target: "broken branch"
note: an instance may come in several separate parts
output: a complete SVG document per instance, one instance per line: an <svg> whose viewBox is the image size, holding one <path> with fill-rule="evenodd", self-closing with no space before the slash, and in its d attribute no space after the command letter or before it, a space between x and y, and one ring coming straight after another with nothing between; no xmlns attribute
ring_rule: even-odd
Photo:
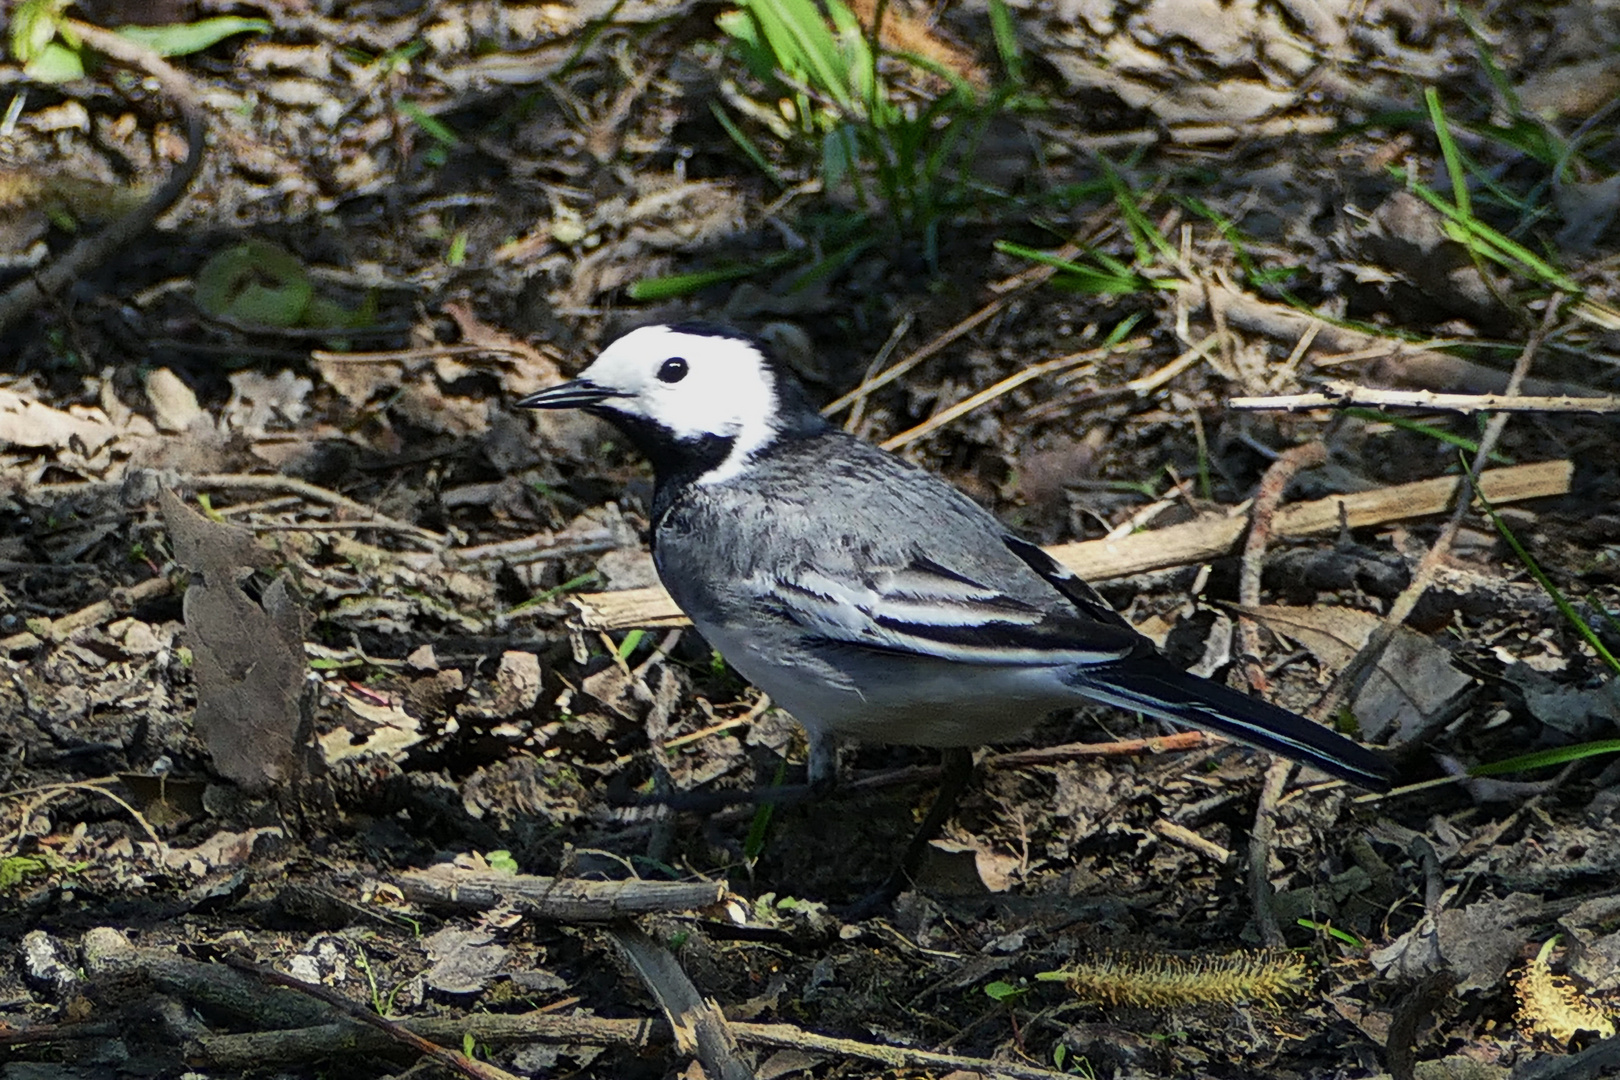
<svg viewBox="0 0 1620 1080"><path fill-rule="evenodd" d="M1212 559L1230 552L1248 526L1245 517L1228 515L1122 537L1057 545L1046 550L1061 563L1088 581L1100 581ZM1341 508L1349 528L1363 528L1442 513L1452 506L1462 484L1460 477L1445 477L1289 505L1277 510L1272 527L1273 537L1299 537L1338 530ZM585 629L606 631L683 626L690 623L661 586L585 594L573 598ZM1568 493L1574 468L1567 459L1490 470L1478 477L1482 492L1494 503L1507 503Z"/></svg>

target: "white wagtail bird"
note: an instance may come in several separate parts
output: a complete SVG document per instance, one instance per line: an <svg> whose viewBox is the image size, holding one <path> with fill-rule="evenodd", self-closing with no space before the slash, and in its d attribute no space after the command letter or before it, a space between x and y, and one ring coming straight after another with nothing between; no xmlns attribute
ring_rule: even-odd
<svg viewBox="0 0 1620 1080"><path fill-rule="evenodd" d="M798 720L810 735L810 785L823 790L836 776L835 736L867 742L958 748L1009 741L1057 709L1095 701L1204 729L1286 756L1367 789L1387 790L1391 768L1377 753L1287 710L1178 669L1082 580L940 478L831 426L762 343L744 333L702 324L646 326L616 339L578 378L521 399L524 408L581 408L616 425L655 467L651 546L661 582L704 637L742 674Z"/></svg>

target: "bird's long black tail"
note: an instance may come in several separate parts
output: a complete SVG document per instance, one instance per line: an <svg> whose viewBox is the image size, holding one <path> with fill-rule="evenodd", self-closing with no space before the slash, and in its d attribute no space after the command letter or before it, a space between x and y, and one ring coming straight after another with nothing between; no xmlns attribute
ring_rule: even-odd
<svg viewBox="0 0 1620 1080"><path fill-rule="evenodd" d="M1076 690L1090 698L1142 713L1203 728L1314 767L1333 776L1376 792L1390 788L1393 769L1383 756L1323 726L1287 710L1181 670L1162 657L1148 655L1117 664L1082 666L1070 679Z"/></svg>

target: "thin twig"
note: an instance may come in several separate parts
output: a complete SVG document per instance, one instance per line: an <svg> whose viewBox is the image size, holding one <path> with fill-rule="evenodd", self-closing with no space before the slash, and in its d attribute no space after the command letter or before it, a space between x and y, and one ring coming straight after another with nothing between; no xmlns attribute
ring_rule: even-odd
<svg viewBox="0 0 1620 1080"><path fill-rule="evenodd" d="M335 352L317 349L310 352L310 359L322 362L349 364L367 364L400 363L449 357L490 355L525 356L524 352L516 347L494 344L447 344L441 345L372 352Z"/></svg>
<svg viewBox="0 0 1620 1080"><path fill-rule="evenodd" d="M1041 263L991 286L989 290L997 294L994 299L932 339L891 367L865 380L854 389L836 399L821 410L823 416L832 416L901 377L1001 312L1016 298L1048 280L1058 272L1058 266ZM1071 259L1083 250L1083 244L1072 240L1054 253L1056 260ZM1089 232L1095 225L1094 219L1103 220L1100 213L1092 215L1080 232Z"/></svg>
<svg viewBox="0 0 1620 1080"><path fill-rule="evenodd" d="M228 955L223 959L230 967L255 976L266 982L303 993L316 998L349 1017L386 1033L388 1037L430 1058L456 1073L478 1080L518 1080L513 1074L488 1063L480 1062L423 1038L402 1025L389 1020L353 1002L327 987L310 983L240 957Z"/></svg>
<svg viewBox="0 0 1620 1080"><path fill-rule="evenodd" d="M642 1050L651 1045L667 1045L674 1037L666 1022L656 1019L613 1019L588 1015L555 1015L539 1010L523 1014L474 1013L463 1016L414 1018L405 1022L410 1028L447 1040L467 1034L488 1045L535 1041L603 1046L627 1046ZM743 1043L831 1057L840 1061L870 1061L895 1070L926 1070L941 1075L955 1071L1007 1080L1065 1080L1065 1074L1015 1061L996 1061L899 1046L891 1046L812 1033L785 1023L732 1022L729 1027ZM272 1060L283 1067L315 1059L376 1053L387 1046L369 1031L357 1031L351 1023L337 1023L301 1029L222 1035L204 1035L197 1041L202 1063L219 1070L238 1070Z"/></svg>
<svg viewBox="0 0 1620 1080"><path fill-rule="evenodd" d="M1171 362L1153 372L1133 380L1126 384L1126 389L1139 394L1146 394L1156 389L1191 367L1200 360L1208 357L1210 348L1218 342L1219 334L1210 334L1190 347Z"/></svg>
<svg viewBox="0 0 1620 1080"><path fill-rule="evenodd" d="M937 412L927 420L882 442L882 449L893 451L924 437L947 424L1032 380L1094 360L1120 353L1138 351L1148 346L1145 338L1135 341L1074 353L1025 368L983 390Z"/></svg>
<svg viewBox="0 0 1620 1080"><path fill-rule="evenodd" d="M444 535L386 515L366 505L341 494L295 478L278 475L248 474L203 474L179 477L180 486L192 488L282 492L296 495L345 510L380 528L400 533L441 550L449 544L449 539Z"/></svg>
<svg viewBox="0 0 1620 1080"><path fill-rule="evenodd" d="M26 788L0 793L0 800L16 798L37 794L44 797L29 804L24 811L22 828L26 828L27 820L33 810L41 808L59 796L74 791L102 796L122 807L143 830L156 848L156 862L162 864L168 850L166 845L145 816L129 802L108 789L108 785L119 782L115 776L82 781L67 781Z"/></svg>
<svg viewBox="0 0 1620 1080"><path fill-rule="evenodd" d="M41 634L25 631L0 640L0 653L8 653L36 647L46 641L59 641L86 627L99 624L132 609L136 604L165 595L173 590L173 582L167 577L159 575L126 588L112 588L107 597L79 610L38 625Z"/></svg>
<svg viewBox="0 0 1620 1080"><path fill-rule="evenodd" d="M1289 484L1299 471L1324 464L1327 459L1327 449L1319 439L1285 451L1269 466L1259 485L1251 512L1251 522L1241 563L1240 604L1251 609L1259 607L1261 600L1261 583L1264 560L1277 510ZM1239 615L1239 650L1245 677L1251 692L1264 693L1267 681L1260 659L1261 651L1258 626L1252 616Z"/></svg>
<svg viewBox="0 0 1620 1080"><path fill-rule="evenodd" d="M1248 848L1248 882L1255 922L1265 945L1269 948L1280 948L1286 945L1273 907L1269 870L1269 863L1275 836L1275 813L1295 764L1290 760L1278 757L1268 767L1257 808Z"/></svg>
<svg viewBox="0 0 1620 1080"><path fill-rule="evenodd" d="M1325 392L1284 395L1232 398L1227 405L1234 410L1275 410L1288 411L1359 406L1382 408L1402 408L1462 412L1516 412L1606 414L1620 412L1620 396L1581 397L1563 396L1517 397L1505 394L1456 394L1371 388L1336 380L1327 383Z"/></svg>

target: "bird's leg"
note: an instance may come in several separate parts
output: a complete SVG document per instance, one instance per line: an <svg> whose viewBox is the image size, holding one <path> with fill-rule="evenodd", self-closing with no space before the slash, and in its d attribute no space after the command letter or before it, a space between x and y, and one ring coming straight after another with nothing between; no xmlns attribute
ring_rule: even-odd
<svg viewBox="0 0 1620 1080"><path fill-rule="evenodd" d="M899 863L880 887L841 911L839 916L848 921L859 921L888 906L911 882L931 841L936 837L955 809L974 772L972 752L970 748L954 747L943 750L943 772L939 790L926 816L913 835Z"/></svg>
<svg viewBox="0 0 1620 1080"><path fill-rule="evenodd" d="M838 780L838 750L836 738L828 731L806 727L809 744L809 757L807 767L808 788L815 798L823 798L836 787Z"/></svg>

